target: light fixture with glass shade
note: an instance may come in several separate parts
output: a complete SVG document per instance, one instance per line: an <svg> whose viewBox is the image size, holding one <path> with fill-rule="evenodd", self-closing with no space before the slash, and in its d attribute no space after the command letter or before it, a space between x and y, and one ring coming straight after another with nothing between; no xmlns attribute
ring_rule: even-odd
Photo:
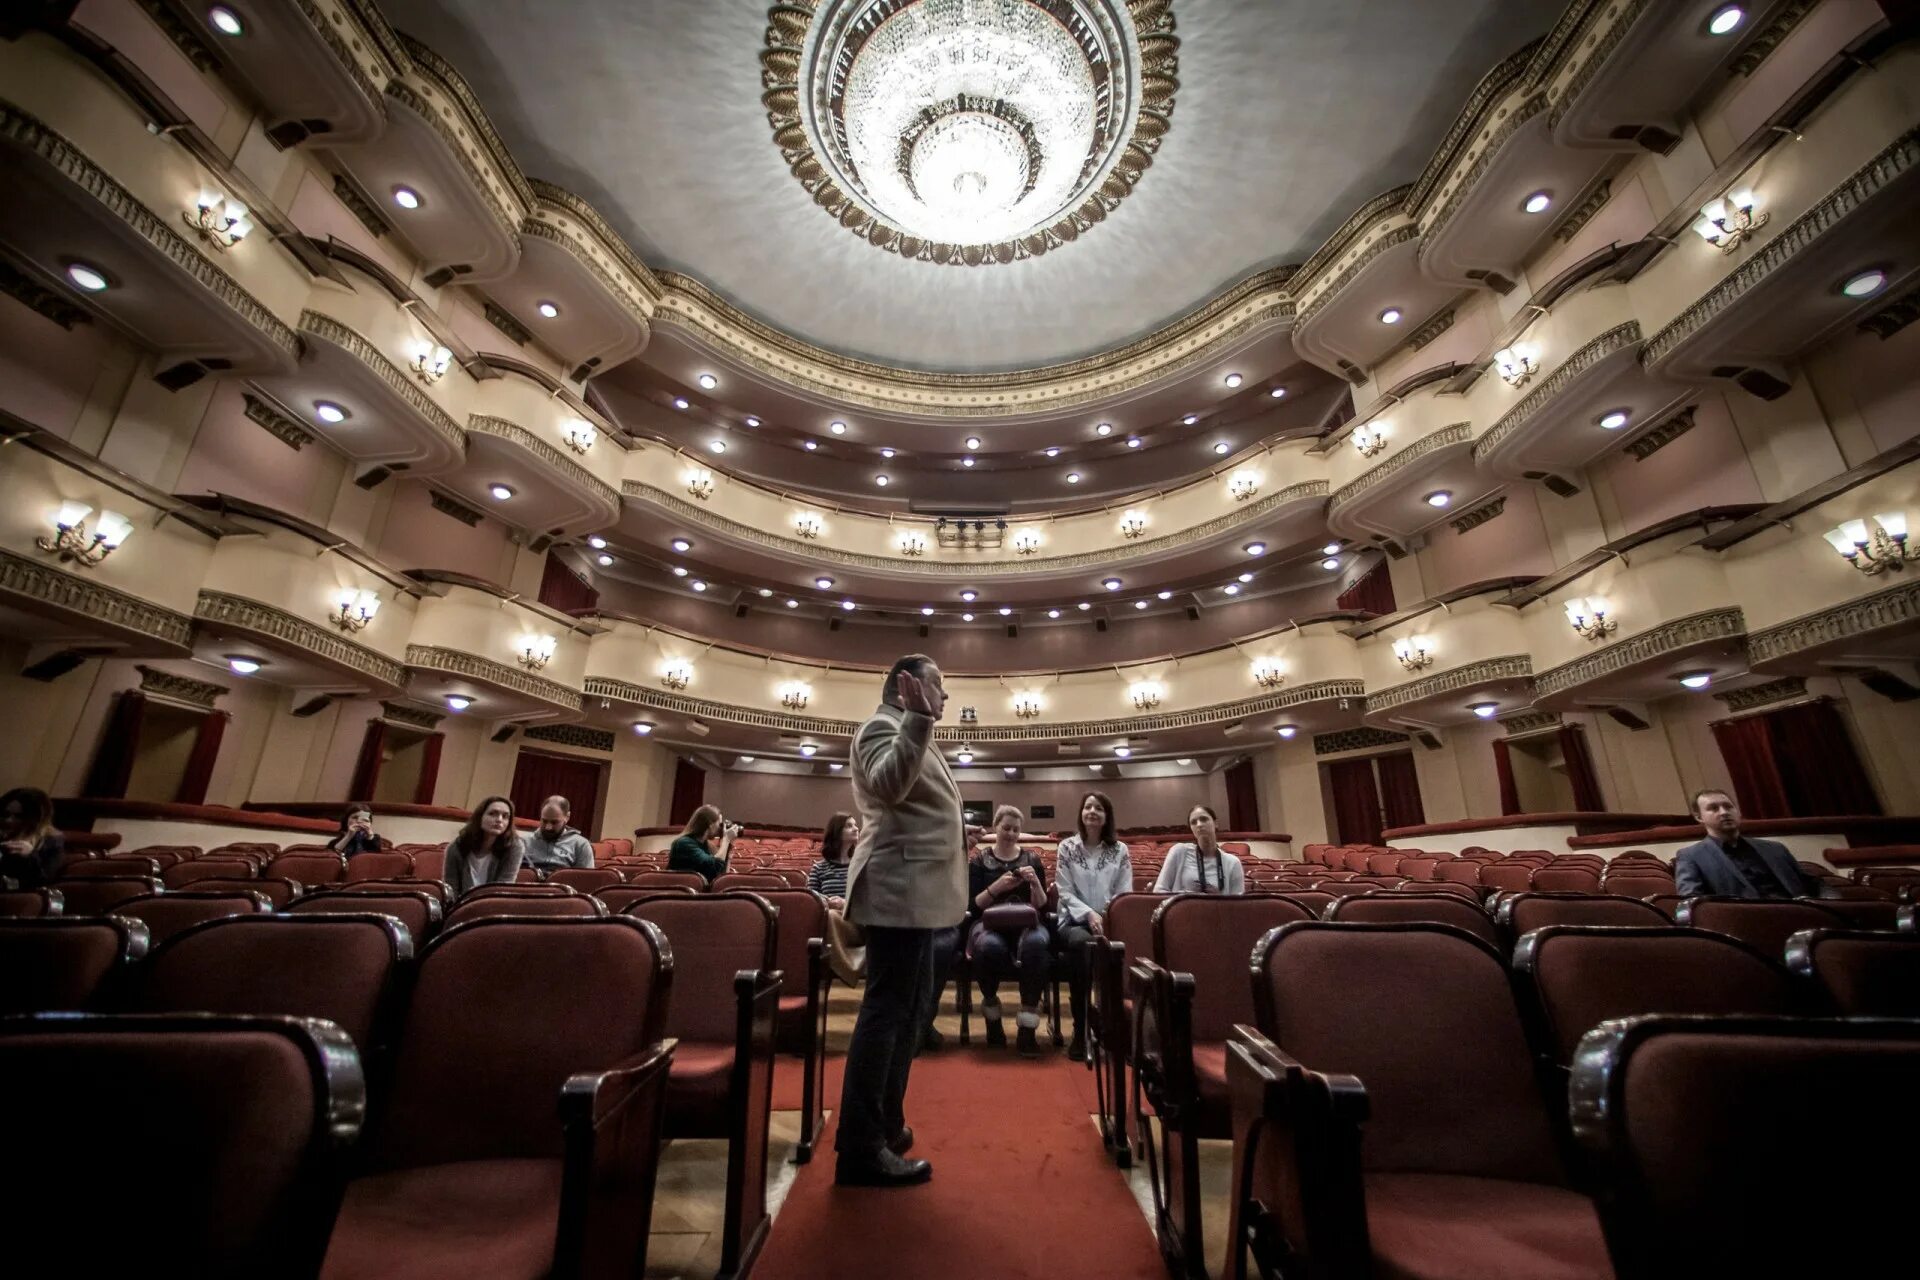
<svg viewBox="0 0 1920 1280"><path fill-rule="evenodd" d="M183 221L197 232L201 240L221 253L237 244L249 234L253 227L247 206L216 191L203 191L196 197L194 210L182 214Z"/></svg>
<svg viewBox="0 0 1920 1280"><path fill-rule="evenodd" d="M711 497L714 490L714 480L711 472L702 468L693 468L686 472L683 478L686 490L691 497L701 501L706 501Z"/></svg>
<svg viewBox="0 0 1920 1280"><path fill-rule="evenodd" d="M1285 681L1285 667L1279 660L1267 656L1254 661L1251 668L1253 679L1260 688L1267 690L1278 689Z"/></svg>
<svg viewBox="0 0 1920 1280"><path fill-rule="evenodd" d="M781 705L789 710L803 710L808 705L812 690L805 682L791 681L780 686L779 693Z"/></svg>
<svg viewBox="0 0 1920 1280"><path fill-rule="evenodd" d="M1585 598L1572 598L1565 603L1565 610L1569 623L1577 634L1590 641L1597 641L1616 632L1618 628L1617 620L1612 616L1610 603L1604 598L1596 596Z"/></svg>
<svg viewBox="0 0 1920 1280"><path fill-rule="evenodd" d="M1164 688L1160 683L1153 681L1140 681L1130 685L1128 692L1129 699L1136 709L1144 711L1155 709L1159 706L1164 695Z"/></svg>
<svg viewBox="0 0 1920 1280"><path fill-rule="evenodd" d="M597 431L593 424L578 418L569 418L561 423L561 432L563 440L572 451L584 455L591 450L597 440Z"/></svg>
<svg viewBox="0 0 1920 1280"><path fill-rule="evenodd" d="M1011 539L1011 543L1016 553L1022 556L1029 556L1037 553L1043 543L1043 538L1037 530L1030 528L1024 528L1015 532Z"/></svg>
<svg viewBox="0 0 1920 1280"><path fill-rule="evenodd" d="M1496 351L1493 356L1493 365L1503 380L1510 386L1517 388L1530 381L1538 369L1538 348L1532 343L1516 343Z"/></svg>
<svg viewBox="0 0 1920 1280"><path fill-rule="evenodd" d="M898 533L896 541L897 548L902 557L917 558L922 556L926 553L927 544L924 535L918 532L909 530Z"/></svg>
<svg viewBox="0 0 1920 1280"><path fill-rule="evenodd" d="M1907 516L1901 512L1885 512L1863 519L1850 519L1823 535L1832 547L1859 571L1869 576L1904 569L1906 563L1916 558L1914 550L1908 546Z"/></svg>
<svg viewBox="0 0 1920 1280"><path fill-rule="evenodd" d="M1418 671L1433 664L1434 640L1428 636L1422 635L1395 640L1392 647L1394 655L1402 667L1409 672Z"/></svg>
<svg viewBox="0 0 1920 1280"><path fill-rule="evenodd" d="M1227 479L1227 489L1230 496L1237 502L1249 501L1259 493L1260 477L1258 473L1250 469L1243 468L1232 473Z"/></svg>
<svg viewBox="0 0 1920 1280"><path fill-rule="evenodd" d="M1015 715L1022 720L1029 720L1039 717L1044 709L1043 701L1038 693L1024 692L1013 696L1012 707Z"/></svg>
<svg viewBox="0 0 1920 1280"><path fill-rule="evenodd" d="M802 539L810 541L818 539L822 534L824 526L821 516L817 513L809 511L803 511L795 514L793 521L796 534Z"/></svg>
<svg viewBox="0 0 1920 1280"><path fill-rule="evenodd" d="M411 368L416 377L427 385L434 385L443 377L450 367L453 356L449 348L424 339L414 341L411 345Z"/></svg>
<svg viewBox="0 0 1920 1280"><path fill-rule="evenodd" d="M557 650L557 638L550 635L527 634L521 638L517 647L520 664L533 671L539 671L546 667Z"/></svg>
<svg viewBox="0 0 1920 1280"><path fill-rule="evenodd" d="M1148 526L1148 518L1144 513L1136 509L1130 509L1123 513L1117 526L1122 536L1130 540L1139 538L1144 534Z"/></svg>
<svg viewBox="0 0 1920 1280"><path fill-rule="evenodd" d="M373 591L348 586L340 589L335 595L335 608L330 616L334 624L342 630L351 633L361 631L373 620L381 604L379 596Z"/></svg>
<svg viewBox="0 0 1920 1280"><path fill-rule="evenodd" d="M684 691L693 682L694 670L692 663L682 659L674 659L667 662L660 672L659 680L662 685L671 691L678 692Z"/></svg>
<svg viewBox="0 0 1920 1280"><path fill-rule="evenodd" d="M1755 211L1755 195L1751 190L1743 188L1706 203L1701 209L1701 215L1692 225L1692 229L1703 238L1727 253L1734 252L1751 237L1752 233L1768 223L1769 213Z"/></svg>
<svg viewBox="0 0 1920 1280"><path fill-rule="evenodd" d="M1385 448L1390 434L1389 427L1383 422L1356 427L1352 433L1353 444L1362 457L1374 457Z"/></svg>
<svg viewBox="0 0 1920 1280"><path fill-rule="evenodd" d="M123 543L132 531L132 524L124 515L102 509L90 536L85 522L93 510L89 505L69 500L61 504L50 520L56 530L52 536L41 535L34 543L42 551L57 554L61 563L71 562L82 568L94 568Z"/></svg>

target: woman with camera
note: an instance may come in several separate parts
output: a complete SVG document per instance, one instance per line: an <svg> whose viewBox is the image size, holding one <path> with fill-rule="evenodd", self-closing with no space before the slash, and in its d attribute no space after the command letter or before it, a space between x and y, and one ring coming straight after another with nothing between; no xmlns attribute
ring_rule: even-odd
<svg viewBox="0 0 1920 1280"><path fill-rule="evenodd" d="M372 814L369 805L363 802L355 802L348 805L340 820L340 827L336 835L326 846L331 851L348 857L367 852L377 852L387 847L385 841L372 830Z"/></svg>
<svg viewBox="0 0 1920 1280"><path fill-rule="evenodd" d="M741 829L738 823L725 823L720 810L712 805L700 805L690 817L682 833L670 845L667 866L668 871L690 871L701 875L709 884L726 870L732 844ZM713 847L717 836L718 848Z"/></svg>
<svg viewBox="0 0 1920 1280"><path fill-rule="evenodd" d="M1038 1057L1039 1006L1049 970L1049 934L1041 914L1048 900L1043 865L1037 855L1019 845L1022 813L1016 806L1001 805L994 814L992 843L977 853L969 865L971 900L967 950L982 997L982 1012L988 1047L1005 1047L998 991L1001 980L1017 975L1022 1005L1017 1017L1017 1050L1024 1057Z"/></svg>

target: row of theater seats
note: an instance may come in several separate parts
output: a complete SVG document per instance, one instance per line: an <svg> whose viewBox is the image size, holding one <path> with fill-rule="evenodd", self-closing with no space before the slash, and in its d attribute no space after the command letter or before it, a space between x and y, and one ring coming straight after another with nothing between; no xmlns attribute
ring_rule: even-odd
<svg viewBox="0 0 1920 1280"><path fill-rule="evenodd" d="M1593 1205L1621 1192L1573 1142L1566 1084L1590 1031L1635 1016L1759 1015L1797 1020L1783 1035L1855 1035L1826 1025L1832 1018L1920 1018L1920 943L1911 906L1691 898L1677 924L1646 903L1609 895L1515 894L1501 901L1499 919L1462 895L1389 893L1323 899L1276 893L1235 898L1127 894L1111 904L1107 941L1096 953L1091 1055L1104 1134L1120 1162L1146 1157L1153 1175L1159 1241L1175 1274L1202 1275L1198 1140L1236 1138L1229 1275L1243 1276L1249 1239L1266 1275L1519 1277L1608 1275L1609 1247L1622 1275L1664 1274L1625 1265L1627 1245L1609 1221L1604 1243ZM1679 1134L1668 1157L1736 1177L1694 1138ZM1866 905L1887 911L1886 928L1863 928L1846 912ZM1894 1103L1910 1113L1910 1080ZM1746 1118L1762 1129L1773 1117L1763 1110Z"/></svg>

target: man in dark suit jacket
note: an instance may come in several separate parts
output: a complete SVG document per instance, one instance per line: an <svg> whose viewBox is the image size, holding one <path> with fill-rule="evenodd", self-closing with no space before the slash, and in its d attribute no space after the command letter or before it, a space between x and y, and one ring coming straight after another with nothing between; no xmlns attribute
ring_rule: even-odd
<svg viewBox="0 0 1920 1280"><path fill-rule="evenodd" d="M1744 837L1740 833L1740 812L1733 797L1721 789L1700 790L1693 798L1693 815L1701 821L1705 838L1678 851L1675 860L1676 890L1684 896L1713 895L1754 899L1769 898L1818 897L1818 891L1800 870L1788 849L1777 841Z"/></svg>

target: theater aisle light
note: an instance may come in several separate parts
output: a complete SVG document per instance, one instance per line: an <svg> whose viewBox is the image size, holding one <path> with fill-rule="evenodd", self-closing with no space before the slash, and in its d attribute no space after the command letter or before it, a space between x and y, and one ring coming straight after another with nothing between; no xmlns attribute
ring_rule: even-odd
<svg viewBox="0 0 1920 1280"><path fill-rule="evenodd" d="M1590 641L1597 641L1617 631L1617 620L1611 616L1611 606L1605 598L1597 597L1575 598L1568 601L1565 606L1568 621L1577 634Z"/></svg>
<svg viewBox="0 0 1920 1280"><path fill-rule="evenodd" d="M527 634L519 639L518 654L520 664L532 671L539 671L546 667L556 652L557 646L557 638L550 635Z"/></svg>
<svg viewBox="0 0 1920 1280"><path fill-rule="evenodd" d="M350 633L362 631L373 619L379 610L381 600L375 592L348 586L340 589L335 595L335 608L330 616L334 624L342 630Z"/></svg>
<svg viewBox="0 0 1920 1280"><path fill-rule="evenodd" d="M1418 671L1433 664L1434 641L1431 637L1423 635L1398 639L1393 644L1393 652L1400 665L1409 672Z"/></svg>
<svg viewBox="0 0 1920 1280"><path fill-rule="evenodd" d="M1692 224L1692 229L1704 239L1727 253L1732 253L1750 238L1753 232L1766 225L1769 219L1769 213L1755 211L1755 193L1743 188L1702 205L1700 217Z"/></svg>
<svg viewBox="0 0 1920 1280"><path fill-rule="evenodd" d="M49 519L55 530L53 536L41 535L34 544L43 551L57 554L61 563L71 562L83 568L96 567L126 540L132 531L132 524L124 515L106 510L101 511L91 534L87 532L86 521L93 509L87 504L70 501L62 503Z"/></svg>
<svg viewBox="0 0 1920 1280"><path fill-rule="evenodd" d="M1237 502L1247 501L1258 495L1260 484L1260 474L1254 470L1243 468L1232 473L1228 479L1227 486L1229 495Z"/></svg>
<svg viewBox="0 0 1920 1280"><path fill-rule="evenodd" d="M1533 343L1516 343L1495 352L1493 358L1494 367L1501 377L1509 386L1517 388L1530 381L1538 369L1538 347Z"/></svg>
<svg viewBox="0 0 1920 1280"><path fill-rule="evenodd" d="M422 339L411 343L411 368L417 378L425 384L430 386L438 382L450 368L452 357L450 348Z"/></svg>
<svg viewBox="0 0 1920 1280"><path fill-rule="evenodd" d="M1044 704L1039 694L1031 692L1024 692L1013 696L1012 707L1015 715L1022 720L1029 720L1039 717L1044 709Z"/></svg>
<svg viewBox="0 0 1920 1280"><path fill-rule="evenodd" d="M217 251L222 252L239 243L253 228L246 205L208 189L197 196L193 210L182 214L183 221L197 232L201 240L212 245Z"/></svg>
<svg viewBox="0 0 1920 1280"><path fill-rule="evenodd" d="M562 439L572 451L584 455L591 450L597 440L597 430L592 424L582 419L572 418L563 421L561 427Z"/></svg>
<svg viewBox="0 0 1920 1280"><path fill-rule="evenodd" d="M1902 570L1907 562L1916 558L1914 551L1908 545L1907 519L1903 512L1885 512L1863 519L1847 520L1824 535L1835 550L1858 570L1870 577L1886 572Z"/></svg>
<svg viewBox="0 0 1920 1280"><path fill-rule="evenodd" d="M694 676L694 668L691 662L683 659L671 659L661 669L659 680L664 687L676 692L684 691L692 683Z"/></svg>
<svg viewBox="0 0 1920 1280"><path fill-rule="evenodd" d="M1122 514L1118 523L1118 528L1123 537L1131 540L1141 537L1148 527L1148 517L1142 512L1136 509L1129 509Z"/></svg>
<svg viewBox="0 0 1920 1280"><path fill-rule="evenodd" d="M808 704L812 690L805 682L791 681L781 685L778 692L782 706L790 710L803 710Z"/></svg>
<svg viewBox="0 0 1920 1280"><path fill-rule="evenodd" d="M1158 708L1164 695L1164 687L1156 681L1140 681L1130 685L1128 691L1129 700L1136 709L1144 711Z"/></svg>
<svg viewBox="0 0 1920 1280"><path fill-rule="evenodd" d="M1279 660L1269 657L1263 657L1254 661L1252 665L1252 673L1255 683L1262 689L1271 690L1279 688L1285 681L1285 668Z"/></svg>
<svg viewBox="0 0 1920 1280"><path fill-rule="evenodd" d="M1355 429L1351 437L1357 451L1364 457L1373 457L1384 449L1391 432L1386 423L1366 424Z"/></svg>
<svg viewBox="0 0 1920 1280"><path fill-rule="evenodd" d="M1011 540L1013 548L1018 555L1029 556L1037 553L1043 544L1042 534L1032 528L1022 528L1014 533ZM974 598L971 594L963 593L963 599L970 600Z"/></svg>

